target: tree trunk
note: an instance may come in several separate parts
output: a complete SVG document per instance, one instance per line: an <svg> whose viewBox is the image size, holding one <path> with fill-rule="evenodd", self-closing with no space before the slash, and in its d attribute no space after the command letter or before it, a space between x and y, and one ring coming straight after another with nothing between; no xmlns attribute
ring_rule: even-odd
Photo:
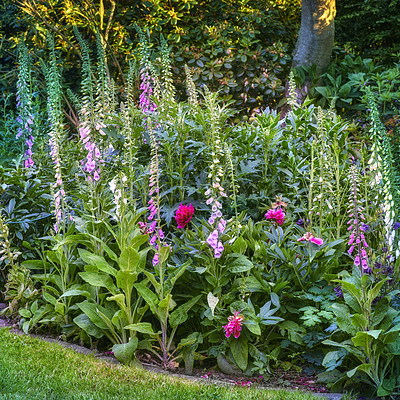
<svg viewBox="0 0 400 400"><path fill-rule="evenodd" d="M334 19L336 12L336 7L335 0L302 0L301 25L293 57L292 68L303 66L307 66L316 65L317 77L329 66L334 40Z"/></svg>

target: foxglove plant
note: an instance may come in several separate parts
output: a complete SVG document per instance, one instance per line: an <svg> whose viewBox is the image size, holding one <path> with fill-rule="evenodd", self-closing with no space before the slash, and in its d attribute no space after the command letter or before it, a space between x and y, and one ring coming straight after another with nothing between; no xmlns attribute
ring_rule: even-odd
<svg viewBox="0 0 400 400"><path fill-rule="evenodd" d="M18 125L16 139L24 138L26 148L24 165L27 169L34 166L34 162L32 159L32 151L34 140L32 129L34 122L33 115L31 81L31 60L26 46L21 42L19 45L19 71L17 85L17 94L16 98L17 102L17 108L19 112L17 119Z"/></svg>
<svg viewBox="0 0 400 400"><path fill-rule="evenodd" d="M348 231L350 231L350 235L348 244L350 247L347 254L352 255L355 250L354 264L361 269L361 273L369 271L367 251L368 245L365 238L363 227L365 225L360 221L365 220L362 208L358 201L357 194L357 170L355 164L350 167L352 183L352 188L350 200L349 215L350 219L348 223L349 224Z"/></svg>
<svg viewBox="0 0 400 400"><path fill-rule="evenodd" d="M56 233L60 232L60 229L65 227L66 220L64 199L65 195L61 166L61 150L64 133L62 123L61 96L62 96L61 89L60 74L58 70L54 46L54 40L52 36L48 35L48 40L51 54L50 65L46 74L46 80L48 92L48 118L50 127L49 136L49 140L50 154L54 164L55 174L55 182L51 188L51 190L54 200L54 211L56 221L54 225L54 229Z"/></svg>
<svg viewBox="0 0 400 400"><path fill-rule="evenodd" d="M376 201L383 204L383 212L385 224L385 235L389 251L392 251L396 233L394 227L396 212L400 212L400 200L398 179L395 179L395 172L393 168L395 164L391 148L390 140L382 123L379 118L379 114L375 100L368 86L366 92L367 101L371 111L370 117L371 121L371 127L370 131L373 142L371 156L369 163L371 171L375 172L375 179L372 183L374 186L379 188L379 195ZM400 239L398 239L396 245L396 257L400 257Z"/></svg>
<svg viewBox="0 0 400 400"><path fill-rule="evenodd" d="M206 105L210 114L211 131L210 144L212 150L211 155L212 160L208 177L211 183L210 187L205 193L206 198L207 196L206 204L211 206L212 213L208 221L212 228L212 230L206 240L213 250L215 258L220 258L224 249L223 243L220 239L220 235L224 233L226 226L226 221L223 217L221 212L222 206L221 202L223 197L228 197L224 189L221 185L221 181L224 175L222 165L224 154L222 145L219 133L220 129L219 122L219 117L220 113L215 101L215 96L206 91L205 100Z"/></svg>
<svg viewBox="0 0 400 400"><path fill-rule="evenodd" d="M147 126L150 138L151 146L150 180L149 185L150 188L149 193L150 198L148 202L148 211L150 212L147 218L147 223L140 222L139 224L142 232L150 235L150 244L155 246L156 250L157 250L153 258L153 266L156 266L159 262L159 250L165 235L161 227L160 210L160 200L159 169L159 164L158 147L151 124L150 116L147 120Z"/></svg>
<svg viewBox="0 0 400 400"><path fill-rule="evenodd" d="M115 212L115 219L120 223L124 214L124 210L127 204L127 200L124 195L124 191L125 185L127 181L127 177L121 172L120 175L115 177L109 184L110 189L114 196Z"/></svg>
<svg viewBox="0 0 400 400"><path fill-rule="evenodd" d="M103 128L105 127L103 119L104 115L103 110L100 111L99 106L95 106L91 63L88 45L84 40L75 26L74 32L79 42L81 48L83 61L82 68L82 72L83 78L81 83L82 101L81 108L79 111L79 132L81 144L81 151L85 154L85 158L81 162L84 171L87 175L88 182L94 183L99 181L102 167L103 161L100 149L96 139L95 133L98 132L103 136L105 135ZM102 61L103 55L99 49L99 59L100 57L99 67L101 86L105 86L105 68ZM97 92L97 103L102 105L100 108L104 107L109 101L104 100L105 93ZM101 44L97 46L102 48Z"/></svg>

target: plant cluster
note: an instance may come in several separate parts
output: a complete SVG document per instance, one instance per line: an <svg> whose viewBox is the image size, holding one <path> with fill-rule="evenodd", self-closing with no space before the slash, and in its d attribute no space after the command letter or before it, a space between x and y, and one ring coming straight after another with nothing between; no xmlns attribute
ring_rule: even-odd
<svg viewBox="0 0 400 400"><path fill-rule="evenodd" d="M307 365L311 372L335 371L325 377L334 388L360 378L380 396L398 392L398 351L400 327L395 299L398 273L397 208L397 177L393 165L397 155L381 128L377 113L372 112L371 139L375 146L369 151L350 135L349 124L331 110L325 111L308 101L299 107L292 101L292 109L284 118L267 108L244 123L231 124L232 108L207 88L197 89L188 68L188 101L177 101L171 79L172 63L165 39L158 53L144 32L137 27L141 38L140 95L135 97L131 79L126 90L129 94L117 107L112 79L108 71L103 42L98 35L95 60L79 30L75 29L83 60L81 91L64 93L53 38L48 36L51 58L45 65L48 147L32 143L33 165L23 163L3 174L1 232L2 248L10 263L6 285L7 313L19 315L22 330L54 330L66 338L112 350L117 359L127 364L154 363L170 370L182 365L189 374L197 364L206 367L216 364L228 374L262 375L266 377L276 366L299 368ZM66 130L63 112L63 100L74 109L74 133ZM32 213L46 222L30 227ZM26 230L11 230L17 223Z"/></svg>

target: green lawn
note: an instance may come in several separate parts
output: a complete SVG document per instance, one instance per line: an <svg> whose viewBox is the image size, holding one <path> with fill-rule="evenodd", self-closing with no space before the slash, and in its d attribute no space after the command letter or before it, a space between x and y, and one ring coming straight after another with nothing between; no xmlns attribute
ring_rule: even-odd
<svg viewBox="0 0 400 400"><path fill-rule="evenodd" d="M15 400L81 399L102 399L107 400L116 399L121 400L125 399L188 400L232 400L239 399L248 400L252 399L263 400L316 400L315 396L301 392L258 390L256 388L220 387L185 380L166 375L159 375L120 365L113 365L89 356L78 354L57 344L45 342L26 336L13 334L7 329L0 329L0 399Z"/></svg>

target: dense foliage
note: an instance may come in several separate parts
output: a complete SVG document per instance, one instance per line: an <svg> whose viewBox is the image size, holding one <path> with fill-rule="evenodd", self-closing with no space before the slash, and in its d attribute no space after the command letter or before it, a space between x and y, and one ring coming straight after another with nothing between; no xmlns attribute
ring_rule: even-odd
<svg viewBox="0 0 400 400"><path fill-rule="evenodd" d="M300 107L296 101L294 79L290 79L290 111L283 119L270 108L256 114L247 122L232 124L233 110L207 87L197 88L189 67L186 71L187 101L177 101L168 44L162 35L159 49L152 47L147 35L137 26L141 42L139 58L140 97L138 106L134 64L130 69L123 103L115 101L119 92L109 77L104 44L99 33L96 37L96 60L78 29L74 29L82 60L80 92L64 90L53 37L48 34L49 62L41 66L43 78L35 68L25 47L20 45L15 132L22 154L17 165L2 170L1 220L2 254L1 271L8 316L19 317L23 331L50 329L62 333L65 337L111 349L120 362L138 364L145 356L167 369L182 364L189 374L197 362L216 363L225 373L267 376L275 366L307 367L308 371L321 373L321 379L335 388L363 378L379 396L397 391L398 382L390 378L397 375L398 305L395 301L398 275L398 192L397 141L389 139L380 121L375 98L368 89L364 92L371 111L371 151L367 149L354 128L331 109L327 112L308 101ZM46 123L35 105L37 81L46 82ZM64 99L68 99L72 129L65 124Z"/></svg>
<svg viewBox="0 0 400 400"><path fill-rule="evenodd" d="M13 94L5 94L0 122L2 167L0 171L0 287L7 305L5 314L18 319L23 331L52 330L70 339L112 350L117 359L129 365L149 360L167 369L183 366L189 374L196 365L216 365L226 373L268 376L274 367L305 368L334 389L362 381L361 389L382 397L399 392L400 305L397 299L399 271L400 153L398 138L399 65L387 69L369 59L347 55L311 84L309 95L316 98L297 104L294 76L289 77L289 112L284 116L268 107L257 110L259 103L275 105L282 92L290 46L286 36L296 24L284 25L283 11L295 21L296 3L268 1L260 12L259 2L244 1L235 9L232 2L144 2L133 5L84 3L79 15L73 2L35 3L25 0L24 8L31 16L26 42L19 42ZM12 50L7 14L2 15L2 34ZM132 23L130 17L141 10L144 16L140 26ZM238 109L252 109L247 118L236 119ZM313 70L295 70L298 82ZM336 109L355 120L349 121L337 114ZM194 17L202 22L189 30ZM9 13L13 3L3 3Z"/></svg>
<svg viewBox="0 0 400 400"><path fill-rule="evenodd" d="M342 46L345 46L358 55L375 59L377 61L381 61L388 65L399 60L400 44L400 37L397 27L400 22L400 15L398 11L400 7L400 2L397 0L355 0L350 2L346 1L337 1L336 34L336 38Z"/></svg>

